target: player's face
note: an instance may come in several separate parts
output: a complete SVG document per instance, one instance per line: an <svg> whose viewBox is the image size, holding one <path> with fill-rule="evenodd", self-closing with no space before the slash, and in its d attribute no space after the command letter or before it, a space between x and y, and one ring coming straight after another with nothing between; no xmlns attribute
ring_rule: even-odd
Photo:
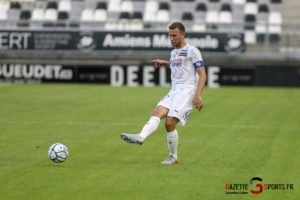
<svg viewBox="0 0 300 200"><path fill-rule="evenodd" d="M182 48L184 41L184 33L183 33L177 28L173 29L169 29L169 35L172 46L176 48Z"/></svg>

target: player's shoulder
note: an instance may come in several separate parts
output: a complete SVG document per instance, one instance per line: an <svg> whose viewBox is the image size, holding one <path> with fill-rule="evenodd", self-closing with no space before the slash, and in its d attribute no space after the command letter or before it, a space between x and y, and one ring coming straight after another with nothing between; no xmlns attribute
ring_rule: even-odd
<svg viewBox="0 0 300 200"><path fill-rule="evenodd" d="M189 52L200 52L200 50L196 47L188 43L187 46Z"/></svg>

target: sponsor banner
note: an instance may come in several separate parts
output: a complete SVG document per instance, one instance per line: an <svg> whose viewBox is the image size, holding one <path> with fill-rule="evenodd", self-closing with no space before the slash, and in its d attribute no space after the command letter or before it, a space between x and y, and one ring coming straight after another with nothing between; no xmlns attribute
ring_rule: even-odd
<svg viewBox="0 0 300 200"><path fill-rule="evenodd" d="M53 82L74 82L74 67L70 66L57 65L39 64L0 64L0 83L30 83Z"/></svg>
<svg viewBox="0 0 300 200"><path fill-rule="evenodd" d="M0 64L0 82L11 83L32 83L55 82L97 83L100 84L109 84L113 86L128 86L132 87L139 86L151 87L156 85L163 86L171 86L170 69L166 67L161 67L157 69L152 65L145 64L143 65L59 65L37 64ZM249 67L239 68L232 66L206 66L207 78L207 87L233 86L300 86L300 67Z"/></svg>
<svg viewBox="0 0 300 200"><path fill-rule="evenodd" d="M103 32L97 31L93 32L75 31L0 31L0 51L5 50L17 50L21 51L28 50L45 50L43 51L51 50L74 51L80 51L125 50L161 50L170 50L172 47L167 32ZM189 43L200 49L201 51L214 52L243 52L245 48L244 39L244 35L241 33L234 34L228 33L194 33L187 33L185 40Z"/></svg>

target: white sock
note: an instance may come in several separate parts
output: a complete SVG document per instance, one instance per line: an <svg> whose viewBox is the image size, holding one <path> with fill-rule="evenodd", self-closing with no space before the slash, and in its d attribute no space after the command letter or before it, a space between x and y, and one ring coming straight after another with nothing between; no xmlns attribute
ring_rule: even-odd
<svg viewBox="0 0 300 200"><path fill-rule="evenodd" d="M167 133L167 140L170 151L170 155L171 155L176 158L177 158L177 154L178 140L178 133L176 129L174 131L170 132Z"/></svg>
<svg viewBox="0 0 300 200"><path fill-rule="evenodd" d="M155 131L158 127L160 122L160 118L155 116L151 116L150 120L145 124L142 130L139 135L144 139L142 140L144 140Z"/></svg>

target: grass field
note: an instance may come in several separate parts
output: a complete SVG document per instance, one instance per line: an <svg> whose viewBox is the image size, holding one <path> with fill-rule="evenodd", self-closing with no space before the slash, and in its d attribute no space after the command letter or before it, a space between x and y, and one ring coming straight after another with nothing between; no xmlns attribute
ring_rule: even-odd
<svg viewBox="0 0 300 200"><path fill-rule="evenodd" d="M161 123L156 133L150 136L144 145L138 146L126 143L120 139L120 133L140 130L149 117L157 102L170 89L157 87L153 88L131 88L125 87L115 88L108 86L92 85L45 84L41 85L0 85L0 194L2 200L52 200L56 199L79 200L135 200L149 199L158 200L176 199L185 200L261 199L284 200L300 198L300 89L270 88L226 87L218 89L205 88L203 96L205 107L200 113L194 110L186 126L177 128L179 135L179 161L177 165L166 166L159 164L168 154L164 125ZM50 145L57 142L65 143L69 149L70 157L63 163L57 164L48 159L47 152ZM294 184L294 190L266 190L256 195L249 192L250 189L257 190L254 184ZM225 184L249 184L248 194L226 194ZM256 181L252 186L248 183L252 177L261 177L263 182Z"/></svg>

